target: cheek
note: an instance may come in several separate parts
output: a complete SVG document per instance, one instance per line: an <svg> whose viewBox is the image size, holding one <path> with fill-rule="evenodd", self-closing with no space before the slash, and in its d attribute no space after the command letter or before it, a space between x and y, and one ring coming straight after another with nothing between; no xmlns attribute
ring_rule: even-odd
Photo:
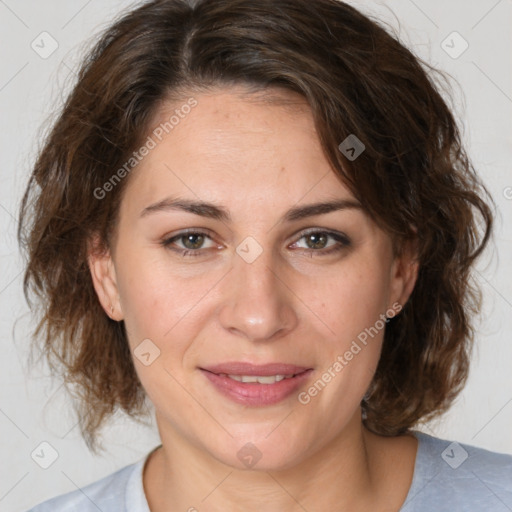
<svg viewBox="0 0 512 512"><path fill-rule="evenodd" d="M381 316L387 311L388 283L385 278L385 269L374 260L358 259L353 265L332 275L329 282L317 287L313 298L314 304L313 309L319 312L319 316L328 328L322 330L328 333L328 341L319 345L317 351L317 359L321 364L313 389L306 390L308 396L303 396L303 403L310 400L319 404L336 403L343 404L342 408L331 411L332 415L343 419L346 411L355 408L366 391L372 379L379 360L386 323Z"/></svg>
<svg viewBox="0 0 512 512"><path fill-rule="evenodd" d="M388 304L388 283L385 278L385 273L376 262L366 264L362 262L332 274L329 279L322 282L311 297L312 310L317 312L328 328L329 336L333 344L341 348L377 323L380 327L380 315L385 314Z"/></svg>
<svg viewBox="0 0 512 512"><path fill-rule="evenodd" d="M171 358L184 351L197 334L210 308L211 298L214 294L215 283L220 279L216 272L205 272L201 275L192 276L171 266L163 253L158 248L146 251L142 250L135 255L120 259L116 267L116 274L125 324L132 347L136 346L141 340L149 338L167 355ZM129 254L126 250L124 254Z"/></svg>
<svg viewBox="0 0 512 512"><path fill-rule="evenodd" d="M209 289L208 283L201 279L192 279L176 275L164 261L151 260L151 254L141 252L139 257L124 258L117 266L117 278L126 329L136 371L144 389L154 404L165 404L169 400L181 407L191 407L178 382L183 381L183 362L191 348L193 340L197 338L201 325L198 319L198 313L204 310L207 301L201 301L205 294L205 288ZM143 353L150 353L149 357L144 362Z"/></svg>
<svg viewBox="0 0 512 512"><path fill-rule="evenodd" d="M188 302L187 295L191 293L191 288L184 285L181 279L170 279L168 269L160 263L144 256L143 252L130 256L125 256L130 253L125 251L117 263L116 274L124 321L132 343L141 338L162 339L165 335L185 312L185 307Z"/></svg>

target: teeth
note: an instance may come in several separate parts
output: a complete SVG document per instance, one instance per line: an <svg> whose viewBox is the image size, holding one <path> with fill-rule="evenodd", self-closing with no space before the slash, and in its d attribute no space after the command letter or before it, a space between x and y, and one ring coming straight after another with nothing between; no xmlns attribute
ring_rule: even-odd
<svg viewBox="0 0 512 512"><path fill-rule="evenodd" d="M285 375L263 376L256 376L234 375L226 375L228 377L239 382L248 383L272 384L280 381L284 379L293 377L293 374L289 375ZM225 374L220 374L224 376Z"/></svg>

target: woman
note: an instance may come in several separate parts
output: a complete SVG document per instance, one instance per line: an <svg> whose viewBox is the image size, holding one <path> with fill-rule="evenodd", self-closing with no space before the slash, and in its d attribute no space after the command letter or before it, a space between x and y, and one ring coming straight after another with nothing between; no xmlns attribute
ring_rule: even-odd
<svg viewBox="0 0 512 512"><path fill-rule="evenodd" d="M21 207L20 238L29 253L25 284L46 306L37 329L52 367L78 388L80 427L90 449L97 450L99 429L118 406L133 416L142 414L146 397L153 406L162 443L144 459L84 488L34 507L33 511L88 510L155 512L181 510L350 511L505 510L512 507L512 457L446 441L415 431L413 427L446 411L463 386L467 375L472 336L471 318L478 308L478 294L468 278L471 267L486 245L492 229L491 202L463 150L453 116L416 57L380 27L353 8L336 0L203 0L155 0L126 15L107 31L83 65L79 79L36 164Z"/></svg>

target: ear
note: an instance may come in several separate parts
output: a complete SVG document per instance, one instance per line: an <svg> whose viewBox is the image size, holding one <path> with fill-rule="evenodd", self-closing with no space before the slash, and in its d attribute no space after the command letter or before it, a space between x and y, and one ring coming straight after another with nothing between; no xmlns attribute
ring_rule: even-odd
<svg viewBox="0 0 512 512"><path fill-rule="evenodd" d="M114 264L111 254L110 249L104 247L99 241L99 237L95 236L88 244L88 262L93 284L100 303L108 316L114 320L121 321L124 317L120 303Z"/></svg>
<svg viewBox="0 0 512 512"><path fill-rule="evenodd" d="M390 302L389 306L392 310L392 305L397 303L403 308L410 296L413 290L417 280L419 269L419 262L417 256L417 245L416 240L412 240L404 242L398 254L396 254L391 270L391 285Z"/></svg>

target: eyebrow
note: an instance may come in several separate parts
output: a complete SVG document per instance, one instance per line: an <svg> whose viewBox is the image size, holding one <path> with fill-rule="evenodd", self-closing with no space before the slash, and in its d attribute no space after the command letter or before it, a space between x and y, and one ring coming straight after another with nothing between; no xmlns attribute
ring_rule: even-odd
<svg viewBox="0 0 512 512"><path fill-rule="evenodd" d="M224 207L203 201L193 201L182 198L175 198L169 197L143 208L140 217L144 217L152 213L166 211L179 210L188 212L203 217L226 222L231 222L232 218L228 210ZM326 214L331 212L349 209L362 209L362 205L358 201L349 199L339 199L325 202L320 202L304 205L294 207L288 210L282 217L280 221L290 222L300 220L312 216Z"/></svg>

